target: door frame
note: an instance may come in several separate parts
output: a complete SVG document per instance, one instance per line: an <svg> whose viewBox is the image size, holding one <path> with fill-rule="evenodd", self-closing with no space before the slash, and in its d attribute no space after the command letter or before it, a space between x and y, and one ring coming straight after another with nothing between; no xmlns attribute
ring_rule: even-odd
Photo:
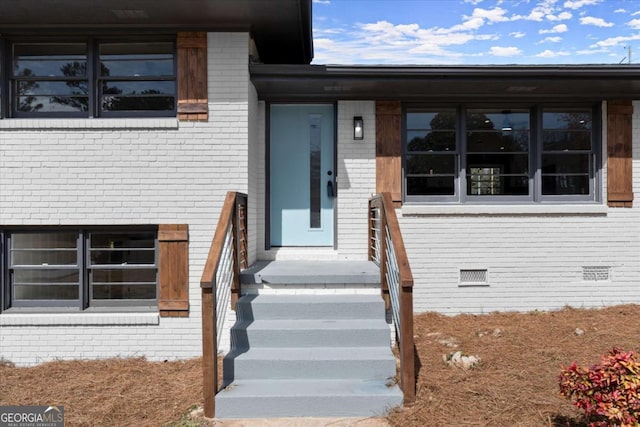
<svg viewBox="0 0 640 427"><path fill-rule="evenodd" d="M265 173L264 180L265 185L264 192L265 196L264 201L264 207L265 211L264 220L265 250L271 250L271 232L270 228L271 220L271 202L270 180L271 172L270 157L271 143L270 139L271 131L271 105L331 105L333 108L333 160L334 182L333 215L334 226L333 229L333 249L337 249L337 234L338 228L337 217L337 200L339 196L338 185L339 180L338 171L338 105L337 101L326 102L320 101L297 101L279 101L275 102L269 101L265 102L265 146L264 155Z"/></svg>

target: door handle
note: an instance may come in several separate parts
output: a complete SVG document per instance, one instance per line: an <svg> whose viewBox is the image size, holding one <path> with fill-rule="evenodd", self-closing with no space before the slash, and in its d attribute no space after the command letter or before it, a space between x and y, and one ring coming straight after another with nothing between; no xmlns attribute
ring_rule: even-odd
<svg viewBox="0 0 640 427"><path fill-rule="evenodd" d="M331 180L327 181L327 195L332 198L335 197L334 194L333 182L334 181Z"/></svg>

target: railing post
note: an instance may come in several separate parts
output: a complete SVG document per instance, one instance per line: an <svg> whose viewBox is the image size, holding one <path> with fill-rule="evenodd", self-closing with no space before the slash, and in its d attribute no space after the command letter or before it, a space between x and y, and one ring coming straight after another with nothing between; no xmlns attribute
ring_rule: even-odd
<svg viewBox="0 0 640 427"><path fill-rule="evenodd" d="M231 287L231 308L236 311L236 305L239 297L240 289L240 265L241 261L240 258L241 254L240 247L240 237L239 239L240 232L239 227L240 223L239 214L240 216L239 199L237 197L234 206L234 211L231 216L232 226L231 224L232 229L231 236L232 236L231 249L232 251L231 258L233 262L232 270L233 280Z"/></svg>
<svg viewBox="0 0 640 427"><path fill-rule="evenodd" d="M404 396L404 405L409 405L415 402L415 393L416 389L415 374L414 344L413 319L413 304L412 287L406 287L401 284L400 287L400 301L399 301L401 313L400 328L400 345L401 383Z"/></svg>
<svg viewBox="0 0 640 427"><path fill-rule="evenodd" d="M201 291L202 297L202 316L203 368L203 384L204 406L204 416L210 418L215 418L215 397L218 387L217 345L216 332L216 308L215 293L213 287L202 287Z"/></svg>
<svg viewBox="0 0 640 427"><path fill-rule="evenodd" d="M380 264L381 286L381 295L385 302L385 307L388 311L391 305L389 293L387 274L388 272L387 235L387 218L385 208L386 208L381 197L380 202L379 216L380 214Z"/></svg>

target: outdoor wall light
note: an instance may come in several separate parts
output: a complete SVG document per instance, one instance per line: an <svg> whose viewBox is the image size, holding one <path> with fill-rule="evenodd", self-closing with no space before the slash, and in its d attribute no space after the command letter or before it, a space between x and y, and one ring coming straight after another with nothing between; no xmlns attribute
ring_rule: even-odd
<svg viewBox="0 0 640 427"><path fill-rule="evenodd" d="M357 116L353 118L354 137L353 135L354 140L363 140L364 136L364 131L363 127L364 127L363 119L361 116Z"/></svg>

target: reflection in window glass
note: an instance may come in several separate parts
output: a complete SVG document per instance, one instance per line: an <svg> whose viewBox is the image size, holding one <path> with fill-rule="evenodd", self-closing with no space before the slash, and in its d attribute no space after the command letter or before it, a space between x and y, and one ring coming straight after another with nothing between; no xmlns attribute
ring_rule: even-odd
<svg viewBox="0 0 640 427"><path fill-rule="evenodd" d="M530 134L529 115L528 111L497 110L468 110L466 114L467 170L467 196L505 195L514 196L525 196L530 194L529 185L529 156Z"/></svg>
<svg viewBox="0 0 640 427"><path fill-rule="evenodd" d="M90 268L89 285L92 300L154 300L156 296L156 246L155 233L92 233L89 238Z"/></svg>
<svg viewBox="0 0 640 427"><path fill-rule="evenodd" d="M451 196L455 194L455 181L458 160L456 134L456 110L443 110L439 111L407 111L407 155L405 162L406 191L408 195Z"/></svg>
<svg viewBox="0 0 640 427"><path fill-rule="evenodd" d="M542 164L542 195L587 195L591 193L590 181L591 172L592 144L592 114L590 110L544 110L543 115L543 141Z"/></svg>
<svg viewBox="0 0 640 427"><path fill-rule="evenodd" d="M78 233L14 233L11 237L9 268L14 301L41 301L56 300L71 301L79 299L81 278L79 262Z"/></svg>
<svg viewBox="0 0 640 427"><path fill-rule="evenodd" d="M16 96L16 111L30 113L36 112L47 113L83 113L88 111L89 106L87 68L87 48L85 43L67 44L14 44L13 49L14 92Z"/></svg>
<svg viewBox="0 0 640 427"><path fill-rule="evenodd" d="M101 99L100 106L102 110L107 112L128 111L174 111L176 95L173 43L164 43L101 43L99 50L100 59Z"/></svg>

